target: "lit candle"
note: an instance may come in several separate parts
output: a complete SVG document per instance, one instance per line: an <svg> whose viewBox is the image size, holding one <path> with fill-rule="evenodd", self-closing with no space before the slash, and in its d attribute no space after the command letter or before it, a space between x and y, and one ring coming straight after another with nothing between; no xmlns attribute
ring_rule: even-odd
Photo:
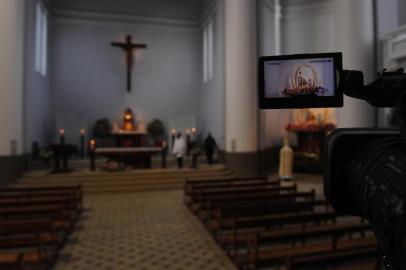
<svg viewBox="0 0 406 270"><path fill-rule="evenodd" d="M89 144L90 150L93 150L91 151L95 150L96 146L96 140L95 139L91 139Z"/></svg>
<svg viewBox="0 0 406 270"><path fill-rule="evenodd" d="M61 145L65 144L65 130L62 128L59 129L60 140L60 144L63 144Z"/></svg>

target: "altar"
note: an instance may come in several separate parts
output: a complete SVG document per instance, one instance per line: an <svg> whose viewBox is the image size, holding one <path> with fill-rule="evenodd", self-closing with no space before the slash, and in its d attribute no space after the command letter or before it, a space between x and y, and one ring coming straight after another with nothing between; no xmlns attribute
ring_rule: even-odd
<svg viewBox="0 0 406 270"><path fill-rule="evenodd" d="M165 162L164 148L162 147L150 146L148 139L148 135L143 126L138 124L134 115L131 109L127 108L124 112L123 119L123 124L121 128L114 128L110 134L114 141L115 146L103 147L98 147L96 141L91 142L90 147L90 169L95 171L95 160L97 156L103 156L109 158L103 167L109 170L122 170L130 168L151 168L151 157L160 153L162 160L163 167Z"/></svg>
<svg viewBox="0 0 406 270"><path fill-rule="evenodd" d="M90 156L91 162L90 168L93 172L96 168L95 163L95 158L99 155L104 156L110 159L125 165L126 166L133 166L136 164L141 168L151 168L151 156L157 154L161 154L163 150L161 147L105 147L101 148L96 148L92 151ZM161 155L162 160L165 155Z"/></svg>
<svg viewBox="0 0 406 270"><path fill-rule="evenodd" d="M147 145L148 141L147 133L144 131L129 131L119 130L117 131L113 131L111 134L114 139L116 147L144 147Z"/></svg>
<svg viewBox="0 0 406 270"><path fill-rule="evenodd" d="M300 109L294 111L291 124L290 122L286 127L287 132L295 133L297 138L297 147L295 148L294 159L294 172L315 173L322 173L323 167L322 161L325 141L328 133L336 127L336 115L334 109L326 108L321 108L319 109Z"/></svg>

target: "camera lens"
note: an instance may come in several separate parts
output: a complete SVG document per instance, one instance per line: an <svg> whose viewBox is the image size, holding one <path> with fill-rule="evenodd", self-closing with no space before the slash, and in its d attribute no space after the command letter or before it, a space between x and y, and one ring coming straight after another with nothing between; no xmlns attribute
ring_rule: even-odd
<svg viewBox="0 0 406 270"><path fill-rule="evenodd" d="M381 139L365 145L355 156L350 165L349 172L349 180L351 196L357 208L370 223L378 239L379 245L379 249L384 252L383 256L385 265L400 265L398 264L393 264L393 258L402 258L405 248L403 232L404 228L404 202L406 186L406 151L403 139L391 137L389 138Z"/></svg>

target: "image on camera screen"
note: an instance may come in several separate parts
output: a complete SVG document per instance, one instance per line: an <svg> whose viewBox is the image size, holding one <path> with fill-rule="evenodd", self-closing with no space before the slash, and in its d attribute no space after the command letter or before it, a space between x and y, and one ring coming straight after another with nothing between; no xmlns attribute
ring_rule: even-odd
<svg viewBox="0 0 406 270"><path fill-rule="evenodd" d="M313 58L311 59L296 59L274 60L264 61L264 68L265 92L265 98L281 98L307 96L326 97L335 95L335 80L334 76L335 72L334 58Z"/></svg>

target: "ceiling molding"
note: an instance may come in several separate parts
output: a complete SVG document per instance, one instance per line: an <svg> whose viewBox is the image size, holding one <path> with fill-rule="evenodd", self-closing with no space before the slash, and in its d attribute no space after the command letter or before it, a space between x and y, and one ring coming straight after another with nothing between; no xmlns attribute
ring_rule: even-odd
<svg viewBox="0 0 406 270"><path fill-rule="evenodd" d="M293 2L296 4L287 5L285 4L282 9L282 19L285 20L302 17L306 17L314 15L326 14L330 14L334 13L333 4L331 0L309 0L305 1Z"/></svg>
<svg viewBox="0 0 406 270"><path fill-rule="evenodd" d="M175 28L192 30L196 31L200 29L200 25L199 22L186 20L171 19L163 18L151 17L147 17L124 14L109 13L99 12L89 12L73 10L59 10L57 9L52 11L52 17L59 18L75 20L93 21L108 22L123 23L127 23L141 25Z"/></svg>
<svg viewBox="0 0 406 270"><path fill-rule="evenodd" d="M216 13L217 9L218 0L210 0L208 5L203 12L202 15L200 22L200 25L202 29L214 15Z"/></svg>
<svg viewBox="0 0 406 270"><path fill-rule="evenodd" d="M273 0L264 0L263 3L264 3L264 7L265 7L273 13L275 13L275 1Z"/></svg>

